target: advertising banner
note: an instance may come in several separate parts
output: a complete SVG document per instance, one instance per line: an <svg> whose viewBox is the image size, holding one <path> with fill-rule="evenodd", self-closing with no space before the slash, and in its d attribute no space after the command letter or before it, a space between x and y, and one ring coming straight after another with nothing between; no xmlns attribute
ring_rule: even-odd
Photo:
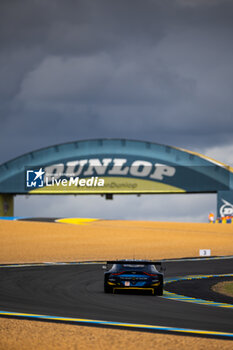
<svg viewBox="0 0 233 350"><path fill-rule="evenodd" d="M233 191L219 191L217 197L217 216L218 218L222 218L233 217Z"/></svg>
<svg viewBox="0 0 233 350"><path fill-rule="evenodd" d="M220 191L229 191L230 172L227 166L200 155L176 148L147 142L124 140L102 140L84 141L54 146L26 154L0 166L0 193L11 194L119 194L162 193L212 193Z"/></svg>

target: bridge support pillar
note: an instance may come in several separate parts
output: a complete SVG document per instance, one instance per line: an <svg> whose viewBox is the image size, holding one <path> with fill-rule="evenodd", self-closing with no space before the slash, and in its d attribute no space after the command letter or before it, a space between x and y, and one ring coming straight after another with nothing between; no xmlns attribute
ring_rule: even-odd
<svg viewBox="0 0 233 350"><path fill-rule="evenodd" d="M233 190L228 190L230 191L218 191L217 196L217 216L218 218L230 216L233 216Z"/></svg>
<svg viewBox="0 0 233 350"><path fill-rule="evenodd" d="M0 215L1 217L8 216L13 216L14 214L14 196L10 194L0 194Z"/></svg>

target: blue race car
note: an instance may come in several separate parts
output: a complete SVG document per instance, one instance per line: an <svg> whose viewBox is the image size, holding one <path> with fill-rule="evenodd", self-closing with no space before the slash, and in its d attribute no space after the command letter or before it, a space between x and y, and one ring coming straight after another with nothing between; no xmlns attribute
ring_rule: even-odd
<svg viewBox="0 0 233 350"><path fill-rule="evenodd" d="M111 264L113 266L109 269L107 269L106 265L102 267L107 270L104 274L104 293L114 293L118 290L145 290L151 291L153 295L163 295L163 275L162 271L166 270L162 266L161 262L146 261L138 260L119 260L115 261L108 261L107 265ZM155 265L161 266L160 272L156 269Z"/></svg>

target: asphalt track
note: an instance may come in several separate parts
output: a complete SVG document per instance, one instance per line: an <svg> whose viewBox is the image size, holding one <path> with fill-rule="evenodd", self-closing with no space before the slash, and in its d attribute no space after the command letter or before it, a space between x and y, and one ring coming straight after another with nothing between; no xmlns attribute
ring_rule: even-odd
<svg viewBox="0 0 233 350"><path fill-rule="evenodd" d="M138 293L130 293L104 294L103 289L103 272L100 264L70 265L58 265L13 267L9 268L5 267L0 267L0 310L23 313L57 316L69 318L73 318L108 321L120 323L126 323L172 327L183 329L203 330L208 331L233 333L233 308L223 308L171 300L161 297ZM165 278L189 275L227 274L233 273L233 258L219 260L175 261L165 262L166 269ZM214 296L206 282L201 280L193 280L180 282L170 283L166 286L167 290L185 295L186 291L190 296L213 301ZM233 300L227 299L218 295L219 301L233 304Z"/></svg>

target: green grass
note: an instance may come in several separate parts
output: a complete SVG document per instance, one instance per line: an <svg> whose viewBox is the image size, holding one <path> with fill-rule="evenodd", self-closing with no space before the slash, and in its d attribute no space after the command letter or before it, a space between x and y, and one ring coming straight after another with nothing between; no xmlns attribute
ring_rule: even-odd
<svg viewBox="0 0 233 350"><path fill-rule="evenodd" d="M233 281L228 281L230 282L226 281L228 282L224 281L226 282L221 282L217 284L212 287L213 291L217 292L218 293L223 294L228 296L233 297Z"/></svg>
<svg viewBox="0 0 233 350"><path fill-rule="evenodd" d="M225 288L226 292L232 296L233 298L233 282L227 282L225 286Z"/></svg>

